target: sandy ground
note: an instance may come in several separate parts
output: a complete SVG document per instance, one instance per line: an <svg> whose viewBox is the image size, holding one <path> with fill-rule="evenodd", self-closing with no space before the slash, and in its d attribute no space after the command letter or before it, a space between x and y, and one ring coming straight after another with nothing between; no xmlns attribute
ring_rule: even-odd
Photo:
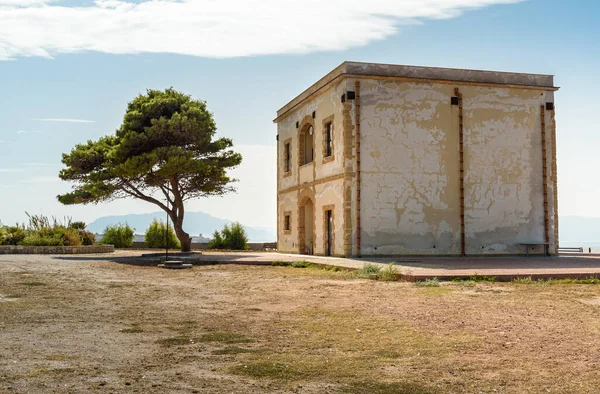
<svg viewBox="0 0 600 394"><path fill-rule="evenodd" d="M529 285L485 283L444 284L440 287L421 287L408 283L359 280L347 272L264 266L212 265L177 271L129 264L109 256L0 256L0 393L341 393L598 393L600 385L600 285Z"/></svg>

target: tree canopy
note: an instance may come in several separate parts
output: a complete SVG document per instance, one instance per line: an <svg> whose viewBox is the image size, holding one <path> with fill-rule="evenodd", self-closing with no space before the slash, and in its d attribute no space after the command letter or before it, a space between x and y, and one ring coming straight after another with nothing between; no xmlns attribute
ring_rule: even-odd
<svg viewBox="0 0 600 394"><path fill-rule="evenodd" d="M155 204L169 214L183 250L189 250L191 239L183 230L184 202L191 199L208 196L218 196L235 191L227 171L241 163L242 156L230 149L233 145L231 139L225 138L214 139L216 131L216 124L204 101L196 100L171 88L164 90L148 90L146 94L138 96L128 104L122 125L114 134L83 144L77 144L69 154L63 154L62 163L67 167L60 171L59 176L62 180L76 182L71 192L57 196L62 204L81 204L96 203L122 198L134 197Z"/></svg>

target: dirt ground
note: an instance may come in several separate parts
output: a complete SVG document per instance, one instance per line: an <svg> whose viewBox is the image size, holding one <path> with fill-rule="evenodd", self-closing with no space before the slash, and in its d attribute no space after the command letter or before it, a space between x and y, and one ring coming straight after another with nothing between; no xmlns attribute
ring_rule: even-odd
<svg viewBox="0 0 600 394"><path fill-rule="evenodd" d="M225 265L196 266L191 270L165 270L150 266L133 265L102 256L72 257L48 256L0 256L0 393L370 393L596 393L600 391L600 285L568 284L444 283L439 287L422 287L409 283L357 279L350 273L313 268Z"/></svg>

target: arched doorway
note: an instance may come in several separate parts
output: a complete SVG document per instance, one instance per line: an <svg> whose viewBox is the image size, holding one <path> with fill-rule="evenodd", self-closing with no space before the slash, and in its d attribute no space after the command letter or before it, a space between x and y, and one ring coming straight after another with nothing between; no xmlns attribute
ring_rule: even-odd
<svg viewBox="0 0 600 394"><path fill-rule="evenodd" d="M301 201L299 207L298 233L299 235L299 254L314 254L315 236L314 222L315 220L315 210L314 201L309 197L304 197Z"/></svg>

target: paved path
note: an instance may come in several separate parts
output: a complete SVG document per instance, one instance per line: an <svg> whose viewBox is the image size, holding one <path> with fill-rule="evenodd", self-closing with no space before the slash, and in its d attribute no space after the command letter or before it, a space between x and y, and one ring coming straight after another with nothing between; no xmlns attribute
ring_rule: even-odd
<svg viewBox="0 0 600 394"><path fill-rule="evenodd" d="M234 263L269 263L273 261L297 261L302 260L325 265L335 266L352 269L359 269L367 263L377 264L383 267L392 262L406 280L420 280L431 278L448 279L478 275L483 276L494 276L499 280L511 280L518 277L532 277L532 279L553 278L583 278L593 276L600 276L600 254L592 254L562 255L558 257L447 257L406 257L384 258L354 258L350 259L273 253L239 253L225 254L204 252L201 260L207 261L211 260Z"/></svg>
<svg viewBox="0 0 600 394"><path fill-rule="evenodd" d="M570 254L557 257L413 257L379 258L356 258L350 259L264 252L204 252L194 254L189 259L195 264L225 263L236 264L262 264L269 265L275 261L287 262L300 261L309 261L317 264L341 267L351 269L360 269L366 263L378 264L383 267L392 262L405 280L423 280L429 278L449 279L476 275L485 276L494 276L499 280L511 280L517 277L530 277L534 279L549 278L582 278L594 276L600 277L600 254ZM149 251L119 250L112 254L82 255L75 256L43 255L0 255L0 264L4 261L43 261L55 259L70 261L114 261L115 263L141 265L155 265L158 261L159 257L142 257Z"/></svg>

